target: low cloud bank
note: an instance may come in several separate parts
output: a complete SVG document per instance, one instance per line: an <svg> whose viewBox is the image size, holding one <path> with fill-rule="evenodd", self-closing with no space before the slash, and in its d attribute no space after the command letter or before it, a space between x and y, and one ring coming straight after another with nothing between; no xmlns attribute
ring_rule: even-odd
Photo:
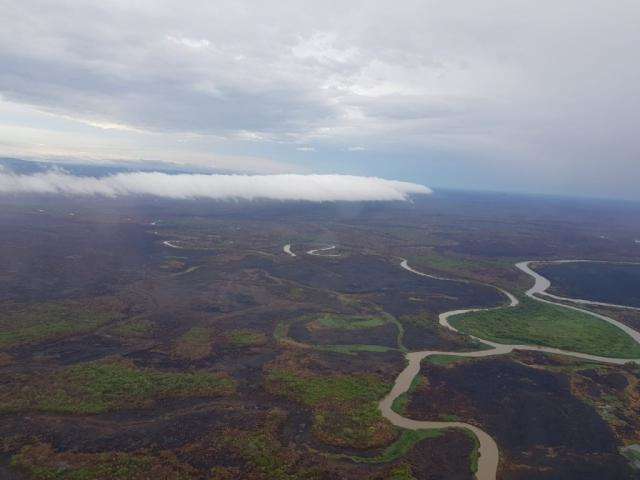
<svg viewBox="0 0 640 480"><path fill-rule="evenodd" d="M319 201L384 201L405 200L412 194L432 194L429 188L415 183L387 180L375 177L365 177L345 175L302 175L292 174L270 175L239 175L169 174L158 172L143 172L123 173L102 177L77 176L58 171L23 175L0 171L0 194L58 194L70 196L97 196L114 197L130 195L148 195L176 199L239 199L248 200L261 199Z"/></svg>

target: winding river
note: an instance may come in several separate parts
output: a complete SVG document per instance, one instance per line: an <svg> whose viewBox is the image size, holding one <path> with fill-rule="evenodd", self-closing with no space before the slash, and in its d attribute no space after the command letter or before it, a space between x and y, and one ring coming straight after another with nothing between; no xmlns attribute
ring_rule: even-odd
<svg viewBox="0 0 640 480"><path fill-rule="evenodd" d="M529 265L534 262L529 261L516 264L518 268L531 276L535 279L535 284L527 293L527 295L534 294L543 295L547 297L562 301L569 301L575 303L586 305L602 306L606 307L621 308L640 311L640 307L629 306L589 300L564 297L555 295L547 292L551 285L549 280L533 270ZM588 260L557 260L553 261L535 262L536 263L612 263L624 265L638 265L640 264L629 262L611 262Z"/></svg>
<svg viewBox="0 0 640 480"><path fill-rule="evenodd" d="M183 247L172 242L168 240L165 241L163 241L162 244L167 247L177 249L183 250L187 250L189 248Z"/></svg>
<svg viewBox="0 0 640 480"><path fill-rule="evenodd" d="M333 250L337 247L334 245L333 245L326 247L317 249L313 249L306 252L309 255L311 255L329 257L338 257L342 255L336 254L332 254L320 253L322 252L331 251L329 250Z"/></svg>
<svg viewBox="0 0 640 480"><path fill-rule="evenodd" d="M475 435L479 443L478 451L479 455L476 480L495 480L499 462L499 450L495 441L488 433L476 426L465 422L419 421L404 417L393 410L392 406L395 399L408 391L415 377L419 374L422 360L433 355L449 355L461 357L484 357L507 354L515 350L534 351L563 355L609 364L621 365L633 360L640 364L640 359L611 358L534 345L502 344L472 336L470 337L492 348L467 352L427 350L407 353L405 357L409 363L396 379L391 391L379 403L380 411L385 418L398 427L411 430L428 429L460 428L469 430ZM582 312L606 321L622 330L640 344L640 333L613 319L590 311L540 298L536 294L563 300L602 305L602 303L558 297L544 293L550 286L550 281L530 268L532 261L518 262L515 267L534 278L534 284L525 294L534 300ZM512 308L519 305L519 300L512 293L490 284L504 294L509 303L505 306L486 308L472 308L449 311L439 314L439 324L443 327L461 333L448 322L451 317L471 312L501 308ZM471 283L473 282L427 274L411 268L406 259L401 259L400 267L414 274L439 280ZM306 252L313 255L324 249ZM574 260L560 260L559 262L570 262ZM608 306L627 307L607 304Z"/></svg>

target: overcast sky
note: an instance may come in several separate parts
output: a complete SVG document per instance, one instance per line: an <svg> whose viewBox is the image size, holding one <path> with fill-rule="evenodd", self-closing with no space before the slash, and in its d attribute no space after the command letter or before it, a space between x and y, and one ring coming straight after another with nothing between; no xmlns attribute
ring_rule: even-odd
<svg viewBox="0 0 640 480"><path fill-rule="evenodd" d="M257 173L337 173L383 177L441 187L507 190L620 197L640 199L640 61L640 4L639 0L470 1L221 1L183 2L140 1L64 2L0 0L0 155L26 158L166 161Z"/></svg>

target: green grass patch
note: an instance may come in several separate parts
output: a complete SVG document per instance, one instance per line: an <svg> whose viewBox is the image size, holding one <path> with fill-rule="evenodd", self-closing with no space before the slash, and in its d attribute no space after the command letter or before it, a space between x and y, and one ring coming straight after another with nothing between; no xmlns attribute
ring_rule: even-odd
<svg viewBox="0 0 640 480"><path fill-rule="evenodd" d="M49 445L41 444L25 447L11 459L11 466L27 474L31 480L146 480L150 478L162 478L176 480L188 480L193 478L197 473L195 469L188 465L180 462L172 453L166 452L159 456L143 453L137 453L133 454L120 452L96 453L57 453Z"/></svg>
<svg viewBox="0 0 640 480"><path fill-rule="evenodd" d="M298 345L322 351L326 351L350 355L355 355L361 352L381 353L398 350L403 351L407 351L402 342L402 338L404 330L401 324L392 316L383 311L380 316L373 317L337 315L326 314L320 317L307 316L297 319L297 321L306 321L311 329L323 328L327 329L350 330L357 330L376 327L389 322L396 324L398 329L397 342L397 348L394 348L382 345L362 344L337 344L323 345L298 342L288 337L290 323L283 321L278 322L275 328L273 335L276 340L296 343Z"/></svg>
<svg viewBox="0 0 640 480"><path fill-rule="evenodd" d="M456 316L450 319L450 323L462 332L500 343L539 345L609 357L640 358L640 345L620 329L604 321L590 315L558 306L546 304L527 298L521 300L521 305L514 308L502 308Z"/></svg>
<svg viewBox="0 0 640 480"><path fill-rule="evenodd" d="M300 455L297 450L289 445L283 445L278 438L280 422L276 424L259 425L253 431L230 429L225 430L222 435L217 435L214 441L223 453L219 457L226 464L230 463L226 459L241 459L243 464L241 469L232 467L215 466L206 478L210 480L227 480L243 478L251 479L288 480L307 480L318 479L322 476L317 467L312 465L308 466L300 462ZM267 422L271 423L272 419Z"/></svg>
<svg viewBox="0 0 640 480"><path fill-rule="evenodd" d="M173 373L144 369L138 369L128 362L96 362L78 365L64 370L53 375L33 381L28 377L23 378L11 389L0 391L0 412L31 411L43 411L57 413L78 413L91 414L127 408L141 408L149 406L157 399L182 397L215 396L230 394L235 390L233 380L214 373L206 372Z"/></svg>
<svg viewBox="0 0 640 480"><path fill-rule="evenodd" d="M288 397L311 408L313 415L313 433L321 441L331 445L358 448L371 448L388 443L396 435L394 427L383 418L378 408L378 400L386 394L391 386L372 375L355 375L303 376L285 370L275 369L270 371L267 377L267 387L271 392Z"/></svg>
<svg viewBox="0 0 640 480"><path fill-rule="evenodd" d="M634 469L640 470L640 444L634 444L621 448L620 451L625 458L627 458Z"/></svg>
<svg viewBox="0 0 640 480"><path fill-rule="evenodd" d="M292 287L289 291L289 295L291 299L298 301L300 301L304 300L305 296L305 292L302 288L296 287Z"/></svg>
<svg viewBox="0 0 640 480"><path fill-rule="evenodd" d="M122 323L111 329L110 331L119 336L127 338L128 337L144 337L152 332L154 324L150 320L144 319L131 319L124 323Z"/></svg>
<svg viewBox="0 0 640 480"><path fill-rule="evenodd" d="M460 421L460 419L457 415L453 414L439 414L439 419L442 421L451 422L455 422Z"/></svg>
<svg viewBox="0 0 640 480"><path fill-rule="evenodd" d="M405 331L404 327L400 321L395 317L388 314L389 318L389 322L390 321L395 324L398 331L396 341L397 346L400 351L405 352L409 351L404 344L404 339Z"/></svg>
<svg viewBox="0 0 640 480"><path fill-rule="evenodd" d="M213 334L209 328L198 326L191 328L180 337L174 346L173 350L173 354L181 358L194 360L206 357L211 353Z"/></svg>
<svg viewBox="0 0 640 480"><path fill-rule="evenodd" d="M472 359L472 357L468 357L453 355L443 355L439 354L437 355L431 355L425 358L424 362L433 365L444 366L464 361L468 361Z"/></svg>
<svg viewBox="0 0 640 480"><path fill-rule="evenodd" d="M413 474L412 470L410 465L403 464L393 468L389 474L388 480L418 480Z"/></svg>
<svg viewBox="0 0 640 480"><path fill-rule="evenodd" d="M372 457L363 457L351 456L349 458L356 462L374 464L392 462L404 456L419 442L428 438L436 438L442 435L442 431L437 429L425 429L423 430L404 430L399 438L385 449L380 455Z"/></svg>
<svg viewBox="0 0 640 480"><path fill-rule="evenodd" d="M461 257L446 256L432 250L429 254L415 256L411 258L410 264L420 265L424 265L437 270L455 272L472 272L482 270L501 268L512 268L512 262L509 260L495 260L495 261L479 259L472 259Z"/></svg>
<svg viewBox="0 0 640 480"><path fill-rule="evenodd" d="M391 407L393 411L400 414L404 414L409 403L411 394L421 385L423 381L423 377L418 374L413 379L408 391L403 393L394 399Z"/></svg>
<svg viewBox="0 0 640 480"><path fill-rule="evenodd" d="M268 381L277 383L286 389L287 395L309 406L313 406L325 401L339 401L362 400L366 401L377 400L386 394L391 386L372 375L345 375L317 376L300 376L288 371L275 369L268 374Z"/></svg>
<svg viewBox="0 0 640 480"><path fill-rule="evenodd" d="M355 344L350 345L324 345L314 347L318 350L327 351L344 354L351 355L356 355L357 353L364 352L381 353L391 351L395 351L396 349L384 346L377 345Z"/></svg>
<svg viewBox="0 0 640 480"><path fill-rule="evenodd" d="M388 321L384 318L378 317L360 316L325 314L316 320L318 325L324 328L342 330L355 330L372 328L384 325Z"/></svg>
<svg viewBox="0 0 640 480"><path fill-rule="evenodd" d="M230 331L227 335L230 345L241 348L244 347L264 345L267 341L267 336L262 332L246 329Z"/></svg>
<svg viewBox="0 0 640 480"><path fill-rule="evenodd" d="M238 451L240 456L249 464L251 469L258 474L260 478L279 480L301 480L304 476L295 474L295 466L292 459L286 455L283 448L277 440L266 434L261 432L249 434L240 434L231 440Z"/></svg>
<svg viewBox="0 0 640 480"><path fill-rule="evenodd" d="M469 459L470 467L470 471L475 474L478 470L479 450L480 445L479 441L475 435L470 430L464 429L465 434L471 439L473 443L473 447Z"/></svg>
<svg viewBox="0 0 640 480"><path fill-rule="evenodd" d="M473 270L478 268L482 265L476 261L460 258L456 258L444 256L435 252L431 252L427 255L422 255L413 257L415 264L419 264L426 265L434 269L450 271L451 270Z"/></svg>
<svg viewBox="0 0 640 480"><path fill-rule="evenodd" d="M279 341L280 341L286 338L288 334L288 330L289 328L288 324L282 321L278 322L274 331L274 338Z"/></svg>
<svg viewBox="0 0 640 480"><path fill-rule="evenodd" d="M0 348L6 348L28 343L47 340L73 334L89 332L120 316L119 312L105 305L76 302L49 302L31 305L16 311L4 313L0 319Z"/></svg>

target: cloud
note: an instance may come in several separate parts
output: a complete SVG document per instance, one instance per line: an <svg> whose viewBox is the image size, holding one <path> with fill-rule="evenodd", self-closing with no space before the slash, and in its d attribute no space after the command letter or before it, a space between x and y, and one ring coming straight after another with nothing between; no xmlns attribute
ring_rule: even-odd
<svg viewBox="0 0 640 480"><path fill-rule="evenodd" d="M313 155L317 171L340 171L383 175L388 161L404 176L427 177L443 185L616 194L640 198L636 180L640 174L640 147L636 132L640 119L640 65L632 55L640 41L640 4L637 0L489 1L356 0L336 4L306 0L294 2L249 2L244 0L190 1L179 10L168 0L150 2L0 1L3 21L0 37L0 94L5 103L50 114L25 121L23 112L1 113L0 144L22 140L19 148L45 142L43 130L66 136L57 148L80 149L95 156L156 157L168 151L176 160L189 153L260 157L267 155L275 162L286 162L295 147L313 144L318 153ZM178 135L199 135L197 140L176 147ZM349 146L367 146L366 167L363 156ZM61 124L60 119L75 119L79 125ZM309 161L298 154L296 162Z"/></svg>
<svg viewBox="0 0 640 480"><path fill-rule="evenodd" d="M0 173L0 194L55 194L71 196L94 196L115 197L133 195L139 196L146 195L175 199L213 199L222 200L233 199L254 200L258 199L320 201L392 201L407 200L410 195L432 193L429 188L419 184L378 178L343 175L303 175L291 174L269 175L239 175L169 174L158 172L146 172L124 173L101 177L74 176L60 170L28 175L19 175L5 171Z"/></svg>
<svg viewBox="0 0 640 480"><path fill-rule="evenodd" d="M185 37L175 37L171 35L167 35L167 40L171 42L179 44L189 48L195 49L208 48L212 43L206 39L196 39Z"/></svg>

